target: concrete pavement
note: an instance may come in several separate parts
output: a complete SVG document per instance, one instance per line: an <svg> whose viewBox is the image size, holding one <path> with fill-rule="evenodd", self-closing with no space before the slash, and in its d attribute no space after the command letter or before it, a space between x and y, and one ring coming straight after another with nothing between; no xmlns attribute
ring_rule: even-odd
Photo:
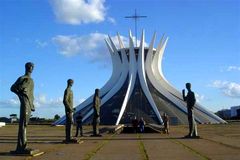
<svg viewBox="0 0 240 160"><path fill-rule="evenodd" d="M0 128L0 160L38 159L49 160L53 159L64 160L78 159L89 160L87 159L96 160L155 160L162 159L187 160L185 159L194 160L207 159L222 160L228 159L235 160L240 160L240 123L236 123L234 124L208 125L199 125L198 131L202 139L182 139L183 136L187 134L188 126L171 126L170 131L170 135L156 133L136 134L115 134L103 133L103 137L90 137L91 133L91 126L85 126L84 129L85 136L81 138L84 142L81 144L63 144L62 141L64 138L64 126L58 127L53 127L45 125L32 125L28 126L28 133L29 147L32 148L39 149L45 152L43 155L36 157L14 156L9 154L9 151L14 150L16 146L17 134L17 125L10 125Z"/></svg>

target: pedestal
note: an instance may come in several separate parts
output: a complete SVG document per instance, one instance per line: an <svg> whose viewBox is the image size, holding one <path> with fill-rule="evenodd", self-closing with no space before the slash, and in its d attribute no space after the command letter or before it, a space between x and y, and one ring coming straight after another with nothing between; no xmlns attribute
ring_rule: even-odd
<svg viewBox="0 0 240 160"><path fill-rule="evenodd" d="M63 143L68 144L79 144L83 143L83 141L78 139L72 139L68 141L64 140L63 139Z"/></svg>
<svg viewBox="0 0 240 160"><path fill-rule="evenodd" d="M102 137L102 135L101 134L97 134L95 135L91 135L91 137Z"/></svg>
<svg viewBox="0 0 240 160"><path fill-rule="evenodd" d="M26 149L24 150L20 150L10 151L10 154L18 156L38 156L43 154L45 153L37 149Z"/></svg>

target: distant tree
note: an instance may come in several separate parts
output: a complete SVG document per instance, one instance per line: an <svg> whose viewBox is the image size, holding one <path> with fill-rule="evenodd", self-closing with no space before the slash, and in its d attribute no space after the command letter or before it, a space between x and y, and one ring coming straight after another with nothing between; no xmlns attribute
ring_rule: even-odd
<svg viewBox="0 0 240 160"><path fill-rule="evenodd" d="M10 114L10 117L17 117L17 114Z"/></svg>
<svg viewBox="0 0 240 160"><path fill-rule="evenodd" d="M60 117L57 113L54 117L54 120L56 120L60 119Z"/></svg>
<svg viewBox="0 0 240 160"><path fill-rule="evenodd" d="M10 119L11 123L16 122L17 122L18 118L17 119L17 114L10 114Z"/></svg>

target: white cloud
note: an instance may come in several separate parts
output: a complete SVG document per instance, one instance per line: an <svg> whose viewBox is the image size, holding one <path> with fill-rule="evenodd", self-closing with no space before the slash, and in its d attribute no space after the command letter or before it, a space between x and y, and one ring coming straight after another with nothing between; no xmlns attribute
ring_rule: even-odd
<svg viewBox="0 0 240 160"><path fill-rule="evenodd" d="M129 38L124 36L119 35L121 36L120 37L122 41L124 46L127 47L129 46ZM118 37L116 36L112 36L114 37L111 37L113 41L117 48L120 48L119 41L118 42Z"/></svg>
<svg viewBox="0 0 240 160"><path fill-rule="evenodd" d="M240 71L240 67L238 66L228 66L227 71Z"/></svg>
<svg viewBox="0 0 240 160"><path fill-rule="evenodd" d="M17 96L16 96L12 98L7 100L1 100L0 102L0 106L5 107L19 107L20 103Z"/></svg>
<svg viewBox="0 0 240 160"><path fill-rule="evenodd" d="M35 107L56 107L63 106L62 97L56 98L52 99L54 98L48 99L45 94L41 94L37 96L35 96L34 103ZM0 102L0 106L3 107L18 107L20 106L20 102L17 96L16 96L12 98L7 100L1 100Z"/></svg>
<svg viewBox="0 0 240 160"><path fill-rule="evenodd" d="M234 82L230 82L226 81L217 80L215 81L211 84L212 87L220 89L223 94L227 96L235 98L239 98L240 96L240 84Z"/></svg>
<svg viewBox="0 0 240 160"><path fill-rule="evenodd" d="M55 114L64 115L64 110L63 97L51 98L47 97L46 94L40 94L36 96L35 95L34 103L36 110L35 112L32 112L33 116L41 117L45 117L52 118ZM7 117L10 113L19 113L20 102L17 96L14 96L14 97L7 100L0 100L0 108L1 112L3 109L3 113L2 114ZM81 98L77 99L77 97L74 102L74 108L77 104L78 105L84 101L86 99ZM7 111L5 110L9 110L10 111L4 114L4 111Z"/></svg>
<svg viewBox="0 0 240 160"><path fill-rule="evenodd" d="M47 42L41 41L37 39L36 38L35 42L37 45L37 47L42 48L46 47L48 44Z"/></svg>
<svg viewBox="0 0 240 160"><path fill-rule="evenodd" d="M87 57L90 61L91 62L96 62L101 63L101 64L104 68L109 66L111 59L108 49L104 40L104 39L108 39L108 35L107 35L103 33L89 33L91 34L81 36L71 35L59 35L52 38L52 40L56 45L60 53L61 54L68 57L72 56L79 55ZM122 40L125 47L129 47L129 38L122 36L120 36L121 40ZM116 36L111 36L112 39L117 48L120 48L119 45L118 37ZM140 42L138 39L138 44L139 46ZM146 44L145 42L145 46L148 46L147 42ZM135 40L135 37L133 37L133 40Z"/></svg>
<svg viewBox="0 0 240 160"><path fill-rule="evenodd" d="M134 35L133 38L134 45L136 45L136 37ZM140 40L138 39L137 39L137 44L138 48L140 44ZM144 42L145 47L148 47L150 45L148 43Z"/></svg>
<svg viewBox="0 0 240 160"><path fill-rule="evenodd" d="M49 98L45 95L47 94L40 94L36 97L35 98L34 103L36 107L54 108L59 107L64 108L63 105L64 107L63 102L63 97L51 98ZM76 104L77 105L78 105L84 101L86 100L83 98L79 98L81 99L75 99L74 102L74 108Z"/></svg>
<svg viewBox="0 0 240 160"><path fill-rule="evenodd" d="M107 18L107 19L110 23L115 24L116 24L116 20L114 18L110 17Z"/></svg>
<svg viewBox="0 0 240 160"><path fill-rule="evenodd" d="M58 46L59 52L65 56L83 55L84 56L90 59L90 61L95 62L102 62L107 63L110 59L110 55L105 42L104 40L108 37L106 34L100 33L92 33L88 35L79 36L59 35L52 38L53 42ZM116 35L112 37L113 41L117 47L119 47L119 43ZM128 42L128 38L121 36L121 38L125 46L127 46Z"/></svg>
<svg viewBox="0 0 240 160"><path fill-rule="evenodd" d="M105 5L104 7L105 0L51 0L55 15L59 21L68 24L76 25L84 23L97 23L105 20L106 10Z"/></svg>
<svg viewBox="0 0 240 160"><path fill-rule="evenodd" d="M197 103L198 102L199 103L205 99L205 97L206 96L195 93Z"/></svg>
<svg viewBox="0 0 240 160"><path fill-rule="evenodd" d="M48 97L44 94L38 94L40 95L36 96L34 101L35 107L62 107L63 105L63 99L62 97L54 98L49 98L51 99L47 98Z"/></svg>
<svg viewBox="0 0 240 160"><path fill-rule="evenodd" d="M88 57L91 61L102 60L108 59L110 55L109 54L106 47L104 40L106 37L107 39L107 35L99 33L91 33L91 34L83 36L69 36L59 35L53 38L54 43L58 46L60 53L64 55L65 56L72 56L80 54L81 55Z"/></svg>

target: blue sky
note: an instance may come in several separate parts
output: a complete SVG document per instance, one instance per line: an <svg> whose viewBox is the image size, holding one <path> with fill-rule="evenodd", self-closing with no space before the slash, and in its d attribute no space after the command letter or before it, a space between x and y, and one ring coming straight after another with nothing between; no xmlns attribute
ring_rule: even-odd
<svg viewBox="0 0 240 160"><path fill-rule="evenodd" d="M72 77L75 81L73 88L75 105L79 104L93 93L95 88L101 88L111 76L111 63L110 56L104 43L104 38L108 35L115 36L118 31L128 44L128 29L134 30L134 21L123 17L132 14L136 8L138 13L148 17L138 22L138 35L140 35L141 29L145 29L146 35L146 40L148 44L155 30L157 34L157 42L164 33L170 38L164 54L163 67L164 74L168 81L180 91L184 86L185 82L191 82L193 90L197 93L199 102L210 110L215 111L233 106L240 105L240 5L240 1L236 0L123 0L67 0L0 0L0 117L15 113L19 114L19 103L17 98L9 89L18 77L24 74L24 64L30 60L36 65L32 75L35 83L35 99L36 111L33 116L52 118L56 114L64 115L64 108L62 104L62 98L67 79Z"/></svg>

